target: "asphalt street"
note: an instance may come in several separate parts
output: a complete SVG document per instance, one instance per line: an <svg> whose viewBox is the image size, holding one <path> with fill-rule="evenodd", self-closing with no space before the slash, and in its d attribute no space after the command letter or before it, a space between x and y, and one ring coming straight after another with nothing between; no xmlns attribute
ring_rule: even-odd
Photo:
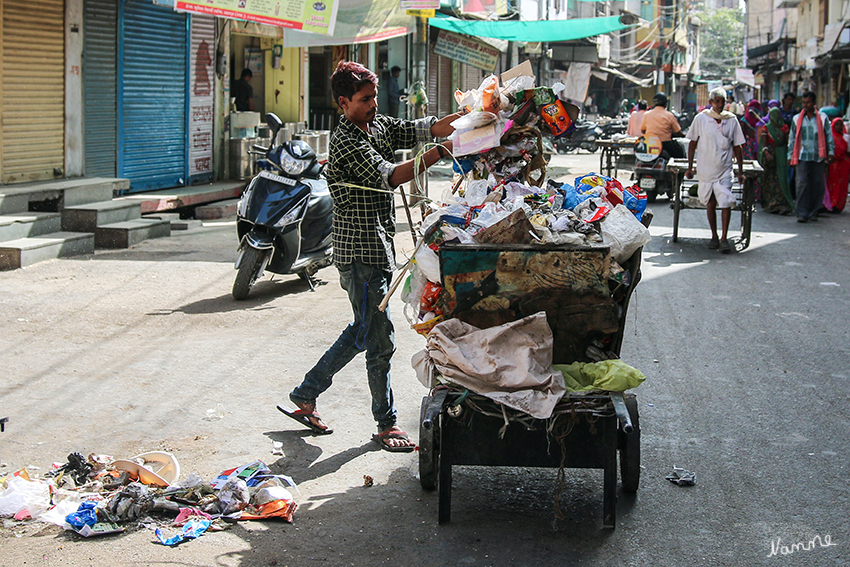
<svg viewBox="0 0 850 567"><path fill-rule="evenodd" d="M566 519L555 521L553 509L556 469L455 468L452 523L437 525L437 494L420 489L416 455L383 453L370 439L374 430L362 356L339 373L318 407L336 433L315 438L275 409L350 320L350 309L334 268L323 269L316 293L293 275L259 282L244 303L231 299L236 243L233 219L197 224L168 238L144 242L130 249L46 262L0 275L0 350L4 375L0 383L0 416L11 418L0 438L0 476L24 467L39 475L74 451L128 457L149 450L170 450L179 459L182 477L193 471L208 479L223 470L259 459L300 484L295 522L243 522L174 548L159 545L148 528L90 540L54 529L5 522L0 530L0 565L355 565L492 566L561 565L652 566L850 565L850 457L850 336L850 211L805 224L759 211L754 215L752 245L726 256L707 249L708 227L703 210L683 210L678 242L672 242L672 212L666 199L653 203L652 241L644 248L641 281L631 302L621 358L646 373L647 381L636 390L641 420L641 484L636 496L619 492L617 530L602 528L602 472L595 470L568 470L561 505ZM427 391L417 382L409 361L425 340L410 330L397 295L390 303L398 345L392 372L400 425L416 438L420 403ZM563 181L599 168L599 155L555 156L555 176ZM680 487L664 479L676 465L696 473L696 486ZM399 208L399 257L413 248ZM430 190L437 195L449 185L446 176L434 176ZM283 442L284 456L271 454L273 441ZM740 215L733 213L733 235L740 230ZM374 478L374 486L364 487L364 474Z"/></svg>

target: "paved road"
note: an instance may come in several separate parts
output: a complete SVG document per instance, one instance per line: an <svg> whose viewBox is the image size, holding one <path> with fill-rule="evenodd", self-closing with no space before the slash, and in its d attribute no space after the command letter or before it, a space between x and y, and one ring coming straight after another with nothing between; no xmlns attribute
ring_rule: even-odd
<svg viewBox="0 0 850 567"><path fill-rule="evenodd" d="M244 522L171 550L157 545L147 529L94 541L21 527L0 529L0 564L91 565L518 565L850 565L847 486L850 419L848 324L850 317L850 214L803 225L759 212L755 215L753 244L745 251L726 256L708 250L704 212L684 210L680 242L671 243L672 217L668 204L659 200L643 262L643 279L632 302L622 356L649 376L638 392L642 432L642 482L637 496L620 495L616 532L601 528L602 472L569 471L562 505L567 517L552 531L555 470L457 468L451 525L436 525L437 496L419 489L416 456L381 453L369 439L372 431L363 361L351 363L319 403L335 434L312 438L274 409L348 321L349 309L333 268L319 273L327 283L312 293L294 276L259 283L246 303L230 299L236 242L231 222L215 222L122 251L48 262L0 275L0 349L5 373L0 383L0 415L12 418L0 441L0 459L8 472L27 465L37 474L72 451L129 456L148 450L169 449L179 458L183 475L193 471L209 478L221 470L258 459L300 482L300 505L293 524ZM422 389L407 362L424 341L408 329L397 297L391 304L399 345L393 371L400 425L415 434ZM565 179L598 168L598 156L557 156L557 174ZM697 486L680 488L663 479L675 465L697 472ZM204 419L219 402L226 409L223 420ZM271 455L272 441L283 441L285 457ZM399 248L410 250L409 235L399 235ZM445 178L434 181L432 193L446 186ZM363 475L374 477L374 487L363 487Z"/></svg>

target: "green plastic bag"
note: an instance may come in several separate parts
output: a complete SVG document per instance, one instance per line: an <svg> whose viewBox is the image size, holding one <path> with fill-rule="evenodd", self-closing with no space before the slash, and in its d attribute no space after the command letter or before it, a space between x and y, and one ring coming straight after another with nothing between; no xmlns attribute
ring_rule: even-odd
<svg viewBox="0 0 850 567"><path fill-rule="evenodd" d="M600 390L620 392L639 386L645 379L645 375L638 370L628 365L618 358L594 363L586 363L578 362L567 365L554 365L554 368L563 374L567 391L577 392L595 390Z"/></svg>

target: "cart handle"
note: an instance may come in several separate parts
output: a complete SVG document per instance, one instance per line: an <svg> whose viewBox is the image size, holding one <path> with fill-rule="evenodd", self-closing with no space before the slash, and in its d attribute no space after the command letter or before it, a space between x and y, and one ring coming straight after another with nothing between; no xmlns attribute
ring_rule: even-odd
<svg viewBox="0 0 850 567"><path fill-rule="evenodd" d="M422 415L422 427L427 430L432 429L434 420L436 420L442 410L443 405L449 392L447 389L441 389L434 392L427 404Z"/></svg>
<svg viewBox="0 0 850 567"><path fill-rule="evenodd" d="M613 403L615 412L620 423L623 431L628 434L633 432L634 428L627 408L625 404L624 394L621 392L611 392L610 396Z"/></svg>

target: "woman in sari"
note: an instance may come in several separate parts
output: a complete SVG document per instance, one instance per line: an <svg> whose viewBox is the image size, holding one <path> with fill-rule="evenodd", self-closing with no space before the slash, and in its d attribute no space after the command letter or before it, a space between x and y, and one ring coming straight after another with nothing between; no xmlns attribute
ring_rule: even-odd
<svg viewBox="0 0 850 567"><path fill-rule="evenodd" d="M757 127L761 117L760 115L762 110L761 105L757 100L753 99L748 103L746 111L740 120L742 129L746 139L746 143L744 146L744 159L758 159L759 143L757 136Z"/></svg>
<svg viewBox="0 0 850 567"><path fill-rule="evenodd" d="M834 161L829 165L828 176L828 185L830 198L831 212L838 214L844 209L848 195L848 182L850 182L850 155L848 155L848 144L844 137L845 131L843 120L839 117L833 119L831 125L835 149Z"/></svg>
<svg viewBox="0 0 850 567"><path fill-rule="evenodd" d="M765 114L764 117L759 120L756 125L756 139L760 141L762 130L766 127L769 120L769 110L775 107L777 108L780 106L778 100L773 99L768 101L764 110Z"/></svg>
<svg viewBox="0 0 850 567"><path fill-rule="evenodd" d="M779 107L770 108L766 127L762 129L759 141L759 162L764 170L760 184L761 192L761 203L765 211L776 214L789 215L794 209L795 205L790 193L788 180L787 145L788 126L784 123Z"/></svg>

